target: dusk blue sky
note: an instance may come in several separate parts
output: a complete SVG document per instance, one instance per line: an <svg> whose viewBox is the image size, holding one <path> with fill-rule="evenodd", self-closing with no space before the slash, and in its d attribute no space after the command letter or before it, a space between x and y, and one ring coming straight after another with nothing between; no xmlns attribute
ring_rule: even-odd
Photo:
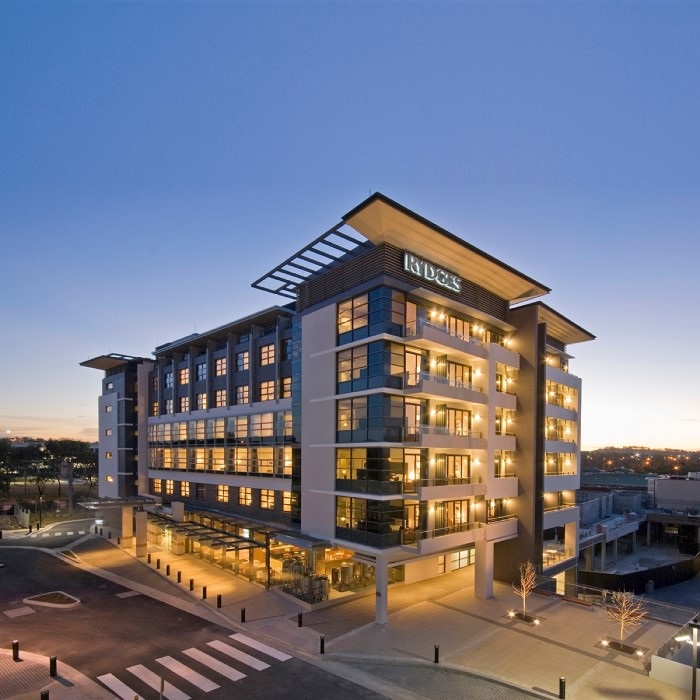
<svg viewBox="0 0 700 700"><path fill-rule="evenodd" d="M630 445L700 449L700 337L698 284L700 201L700 3L526 3L48 3L0 3L0 230L3 262L0 283L0 431L18 435L96 439L101 372L80 367L79 362L108 351L149 357L155 346L288 300L251 289L250 283L329 228L371 192L379 191L553 289L544 302L596 335L598 340L572 347L571 371L583 378L583 448Z"/></svg>

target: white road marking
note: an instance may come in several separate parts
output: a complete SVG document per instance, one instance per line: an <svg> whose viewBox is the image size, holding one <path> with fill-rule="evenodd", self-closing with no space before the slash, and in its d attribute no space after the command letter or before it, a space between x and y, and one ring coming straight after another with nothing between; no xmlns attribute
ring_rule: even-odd
<svg viewBox="0 0 700 700"><path fill-rule="evenodd" d="M272 657L281 661L285 661L293 658L289 655L251 638L239 633L236 634L230 635L231 638L238 642L262 652Z"/></svg>
<svg viewBox="0 0 700 700"><path fill-rule="evenodd" d="M141 595L140 592L132 590L128 590L130 591L127 591L115 594L117 596L115 597L123 598L127 598L139 595Z"/></svg>
<svg viewBox="0 0 700 700"><path fill-rule="evenodd" d="M216 659L194 648L190 648L182 652L209 668L231 680L236 681L246 677L244 674Z"/></svg>
<svg viewBox="0 0 700 700"><path fill-rule="evenodd" d="M70 536L74 535L74 532L69 532L65 533L66 535Z"/></svg>
<svg viewBox="0 0 700 700"><path fill-rule="evenodd" d="M127 668L127 670L155 690L160 692L161 684L161 677L157 674L151 671L144 666L140 664ZM190 700L190 697L168 682L163 683L163 696L168 700Z"/></svg>
<svg viewBox="0 0 700 700"><path fill-rule="evenodd" d="M220 687L220 686L199 673L173 658L168 656L156 659L156 661L183 678L200 689L205 692L209 692Z"/></svg>
<svg viewBox="0 0 700 700"><path fill-rule="evenodd" d="M96 678L98 680L122 700L144 700L143 698L112 674L106 674Z"/></svg>
<svg viewBox="0 0 700 700"><path fill-rule="evenodd" d="M245 664L259 671L269 668L270 665L244 652L221 641L218 640L209 642L208 645L220 652Z"/></svg>

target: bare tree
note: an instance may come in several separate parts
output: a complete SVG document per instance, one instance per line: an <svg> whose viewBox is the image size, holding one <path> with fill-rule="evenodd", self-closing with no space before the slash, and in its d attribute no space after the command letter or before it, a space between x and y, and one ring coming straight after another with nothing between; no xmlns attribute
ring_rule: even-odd
<svg viewBox="0 0 700 700"><path fill-rule="evenodd" d="M636 598L632 592L618 591L612 592L612 602L606 608L609 618L620 624L620 641L623 642L625 628L638 626L646 616L647 612L644 602L640 599Z"/></svg>
<svg viewBox="0 0 700 700"><path fill-rule="evenodd" d="M531 594L537 586L537 576L535 568L532 562L528 561L519 565L520 577L520 586L513 585L513 589L516 595L521 596L523 607L523 613L526 613L526 600Z"/></svg>

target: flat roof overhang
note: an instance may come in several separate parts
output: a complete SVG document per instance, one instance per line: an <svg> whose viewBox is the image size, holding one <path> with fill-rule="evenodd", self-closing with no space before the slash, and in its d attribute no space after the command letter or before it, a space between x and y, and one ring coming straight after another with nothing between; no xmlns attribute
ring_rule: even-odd
<svg viewBox="0 0 700 700"><path fill-rule="evenodd" d="M80 366L92 368L104 371L112 369L131 362L142 362L148 360L148 358L137 357L113 353L105 355L101 355L91 359L81 362Z"/></svg>
<svg viewBox="0 0 700 700"><path fill-rule="evenodd" d="M343 221L375 244L386 242L405 250L426 257L431 263L440 265L502 298L512 302L522 302L542 296L551 291L548 287L525 275L380 193L376 193L342 217Z"/></svg>
<svg viewBox="0 0 700 700"><path fill-rule="evenodd" d="M595 340L596 336L592 334L550 307L541 302L535 302L538 312L538 321L547 323L547 328L548 334L567 345Z"/></svg>

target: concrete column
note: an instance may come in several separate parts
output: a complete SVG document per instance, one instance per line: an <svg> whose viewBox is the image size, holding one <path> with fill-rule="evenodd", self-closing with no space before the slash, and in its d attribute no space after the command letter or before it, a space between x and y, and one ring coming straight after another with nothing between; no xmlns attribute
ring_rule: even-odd
<svg viewBox="0 0 700 700"><path fill-rule="evenodd" d="M646 545L650 547L651 541L651 531L652 527L651 526L651 522L647 520L647 530Z"/></svg>
<svg viewBox="0 0 700 700"><path fill-rule="evenodd" d="M593 554L594 546L585 548L585 564L586 570L590 571L594 571Z"/></svg>
<svg viewBox="0 0 700 700"><path fill-rule="evenodd" d="M376 562L375 571L375 583L376 587L375 600L375 623L384 625L388 620L388 564L383 560L378 558Z"/></svg>
<svg viewBox="0 0 700 700"><path fill-rule="evenodd" d="M632 535L632 552L636 552L638 547L637 546L637 532L635 531L631 533Z"/></svg>
<svg viewBox="0 0 700 700"><path fill-rule="evenodd" d="M600 571L605 571L606 563L606 553L607 543L602 541L601 546L601 564Z"/></svg>
<svg viewBox="0 0 700 700"><path fill-rule="evenodd" d="M133 506L123 506L122 511L121 538L121 546L125 548L133 546L134 518Z"/></svg>
<svg viewBox="0 0 700 700"><path fill-rule="evenodd" d="M480 540L475 543L476 560L475 567L475 597L482 599L493 598L494 546L493 542L485 540Z"/></svg>
<svg viewBox="0 0 700 700"><path fill-rule="evenodd" d="M175 501L171 503L171 514L174 521L179 522L184 522L185 516L184 502Z"/></svg>
<svg viewBox="0 0 700 700"><path fill-rule="evenodd" d="M135 523L135 534L136 556L139 557L145 557L147 553L147 515L146 511L138 511L134 513Z"/></svg>
<svg viewBox="0 0 700 700"><path fill-rule="evenodd" d="M618 539L613 540L613 560L614 564L617 564L618 558Z"/></svg>

